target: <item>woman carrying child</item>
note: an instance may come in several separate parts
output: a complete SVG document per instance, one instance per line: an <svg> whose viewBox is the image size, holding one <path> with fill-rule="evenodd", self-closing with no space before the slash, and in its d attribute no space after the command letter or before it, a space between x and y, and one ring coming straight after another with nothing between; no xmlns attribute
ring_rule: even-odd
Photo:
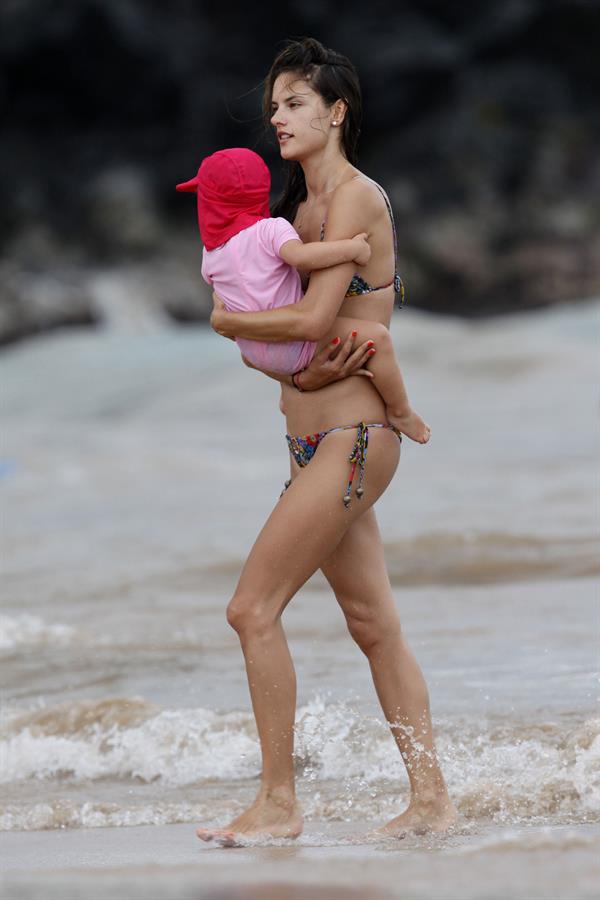
<svg viewBox="0 0 600 900"><path fill-rule="evenodd" d="M382 544L373 507L392 479L400 458L400 432L390 425L388 411L365 366L385 335L401 280L395 270L395 239L391 209L382 189L355 167L361 112L360 90L356 71L348 59L311 39L291 42L276 58L265 81L265 113L277 134L281 157L287 164L288 181L272 215L288 219L305 245L321 240L346 242L366 233L372 253L359 276L355 259L312 271L307 292L296 302L259 312L231 312L217 298L211 324L223 336L249 341L322 343L306 369L291 374L260 368L280 381L291 456L291 480L262 529L248 557L227 610L227 619L240 638L262 754L261 784L255 801L225 828L197 830L198 837L228 845L249 836L296 837L302 832L302 815L295 793L293 749L297 680L280 618L286 606L317 568L324 573L345 616L349 632L368 659L377 695L407 770L410 787L408 808L370 834L402 837L408 832L445 832L457 819L436 755L427 687L421 670L403 635L385 564ZM342 344L329 338L337 315L361 322L361 334L381 326L374 349L364 341L354 350L352 331ZM361 492L347 480L359 467Z"/></svg>

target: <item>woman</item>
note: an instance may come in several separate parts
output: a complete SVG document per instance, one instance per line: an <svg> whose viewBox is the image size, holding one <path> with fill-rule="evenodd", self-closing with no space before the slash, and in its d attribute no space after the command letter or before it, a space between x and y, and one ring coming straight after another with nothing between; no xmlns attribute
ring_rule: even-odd
<svg viewBox="0 0 600 900"><path fill-rule="evenodd" d="M435 753L427 688L418 664L403 637L384 561L383 550L373 506L393 478L400 456L399 435L387 425L382 400L367 377L344 377L351 372L364 373L369 351L365 345L353 351L351 334L339 354L323 352L300 376L272 375L282 382L282 402L292 454L291 479L253 546L227 610L228 621L240 637L262 753L261 787L253 804L224 829L197 829L198 837L226 844L248 835L298 836L302 829L302 814L295 797L293 747L296 694L295 673L281 622L283 610L306 580L320 567L330 584L346 618L349 632L367 657L379 700L407 768L411 794L408 809L371 834L402 837L407 831L446 831L457 819ZM290 219L304 242L324 239L338 239L367 231L373 255L359 278L351 262L314 272L304 298L296 304L258 313L227 313L217 299L211 324L223 336L276 341L317 340L326 334L337 314L389 324L396 292L402 286L395 268L395 235L390 207L382 190L355 167L361 111L360 91L356 72L348 59L310 39L290 43L276 58L265 82L265 113L277 135L282 159L288 163L288 183L273 213ZM367 475L351 497L348 458L353 451L362 477L367 437L369 442Z"/></svg>

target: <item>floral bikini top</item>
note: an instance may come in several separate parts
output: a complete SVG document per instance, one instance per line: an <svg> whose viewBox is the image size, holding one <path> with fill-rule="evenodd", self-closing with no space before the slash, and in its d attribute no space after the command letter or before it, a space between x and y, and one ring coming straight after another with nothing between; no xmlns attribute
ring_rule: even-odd
<svg viewBox="0 0 600 900"><path fill-rule="evenodd" d="M353 276L347 291L345 297L350 297L362 295L366 295L393 285L395 294L400 295L400 308L404 303L405 297L404 284L398 271L397 238L393 213L388 199L382 188L375 182L369 179L378 189L384 198L391 222L392 227L394 251L394 266L395 270L393 279L389 282L380 286L371 286L360 274L356 273ZM324 240L326 220L321 223L320 236L320 241Z"/></svg>

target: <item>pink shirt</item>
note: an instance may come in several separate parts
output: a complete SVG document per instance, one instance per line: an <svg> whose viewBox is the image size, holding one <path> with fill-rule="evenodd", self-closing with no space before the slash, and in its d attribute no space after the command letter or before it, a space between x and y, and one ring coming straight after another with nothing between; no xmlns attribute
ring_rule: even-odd
<svg viewBox="0 0 600 900"><path fill-rule="evenodd" d="M209 251L204 247L201 272L203 277L223 299L228 311L242 312L268 310L298 302L303 296L300 278L296 269L285 263L278 254L285 241L301 239L289 221L279 217L262 219L229 239L223 246ZM277 372L292 373L308 365L314 354L316 343L299 341L280 343L255 341L235 338L241 352L254 365Z"/></svg>

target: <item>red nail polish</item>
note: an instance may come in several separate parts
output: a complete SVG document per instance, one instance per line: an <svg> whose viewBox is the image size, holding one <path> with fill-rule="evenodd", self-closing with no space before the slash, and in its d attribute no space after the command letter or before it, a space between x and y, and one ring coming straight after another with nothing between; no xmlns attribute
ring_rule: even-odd
<svg viewBox="0 0 600 900"><path fill-rule="evenodd" d="M369 348L374 346L374 342L372 341L368 341L367 343L367 347L369 347Z"/></svg>
<svg viewBox="0 0 600 900"><path fill-rule="evenodd" d="M371 355L375 353L377 351L374 349L370 349L368 352L369 355Z"/></svg>
<svg viewBox="0 0 600 900"><path fill-rule="evenodd" d="M352 337L356 337L357 335L357 331L352 331L351 334Z"/></svg>
<svg viewBox="0 0 600 900"><path fill-rule="evenodd" d="M335 345L336 345L340 342L340 338L338 337L337 337L333 339L332 343Z"/></svg>

